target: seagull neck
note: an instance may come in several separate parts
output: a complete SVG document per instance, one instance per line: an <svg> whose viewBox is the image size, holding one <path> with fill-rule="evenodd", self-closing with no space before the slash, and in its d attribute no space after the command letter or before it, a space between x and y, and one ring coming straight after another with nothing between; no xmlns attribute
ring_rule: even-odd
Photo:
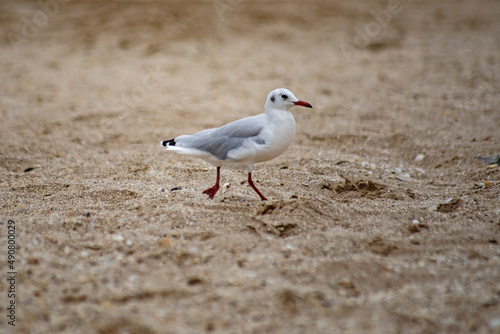
<svg viewBox="0 0 500 334"><path fill-rule="evenodd" d="M284 110L273 108L269 108L268 110L267 108L265 113L268 118L272 120L277 119L281 119L293 117L292 113L288 110Z"/></svg>

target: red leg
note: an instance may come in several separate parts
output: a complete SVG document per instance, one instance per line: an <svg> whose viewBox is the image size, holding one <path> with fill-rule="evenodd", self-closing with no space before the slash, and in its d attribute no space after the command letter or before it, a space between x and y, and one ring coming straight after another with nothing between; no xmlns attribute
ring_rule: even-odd
<svg viewBox="0 0 500 334"><path fill-rule="evenodd" d="M267 200L256 187L253 182L251 178L251 172L249 172L248 175L248 182L250 186L254 189L261 199L262 201L266 201Z"/></svg>
<svg viewBox="0 0 500 334"><path fill-rule="evenodd" d="M217 176L216 183L214 186L203 191L203 194L207 194L209 197L209 199L213 199L219 189L220 175L220 168L222 167L217 167Z"/></svg>

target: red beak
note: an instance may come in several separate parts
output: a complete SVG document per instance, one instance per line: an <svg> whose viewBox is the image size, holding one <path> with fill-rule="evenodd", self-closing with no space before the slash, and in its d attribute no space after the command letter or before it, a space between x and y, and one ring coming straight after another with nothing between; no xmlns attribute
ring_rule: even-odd
<svg viewBox="0 0 500 334"><path fill-rule="evenodd" d="M313 108L311 104L307 102L299 100L300 101L294 102L292 102L296 105L305 107L309 108Z"/></svg>

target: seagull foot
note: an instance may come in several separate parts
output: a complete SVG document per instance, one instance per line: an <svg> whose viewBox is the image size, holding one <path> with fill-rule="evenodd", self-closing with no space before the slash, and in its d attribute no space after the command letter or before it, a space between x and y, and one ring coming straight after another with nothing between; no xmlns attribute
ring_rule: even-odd
<svg viewBox="0 0 500 334"><path fill-rule="evenodd" d="M209 197L209 199L213 199L219 189L220 175L220 171L221 167L219 165L217 168L217 177L216 182L214 186L203 191L203 194L207 194Z"/></svg>
<svg viewBox="0 0 500 334"><path fill-rule="evenodd" d="M219 185L217 183L216 185L203 191L203 194L207 194L209 197L209 199L213 199L216 194L217 193L219 189Z"/></svg>
<svg viewBox="0 0 500 334"><path fill-rule="evenodd" d="M251 173L249 171L248 176L248 182L250 186L251 186L261 199L263 201L267 201L267 198L262 195L262 194L257 188L254 184L251 177Z"/></svg>

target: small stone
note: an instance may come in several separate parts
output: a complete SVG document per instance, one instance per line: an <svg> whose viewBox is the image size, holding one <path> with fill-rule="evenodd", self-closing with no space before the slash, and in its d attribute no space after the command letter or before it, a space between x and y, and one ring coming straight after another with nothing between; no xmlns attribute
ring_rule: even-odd
<svg viewBox="0 0 500 334"><path fill-rule="evenodd" d="M27 211L27 210L26 206L22 205L18 205L17 207L16 205L16 210L14 210L18 213L23 213Z"/></svg>
<svg viewBox="0 0 500 334"><path fill-rule="evenodd" d="M194 285L198 285L203 283L203 279L199 277L193 276L195 277L190 277L187 282L187 284L192 286Z"/></svg>
<svg viewBox="0 0 500 334"><path fill-rule="evenodd" d="M125 244L128 246L132 246L133 245L133 241L129 239L127 240L126 240Z"/></svg>
<svg viewBox="0 0 500 334"><path fill-rule="evenodd" d="M418 224L421 222L419 220L415 219L413 221L412 219L412 224Z"/></svg>
<svg viewBox="0 0 500 334"><path fill-rule="evenodd" d="M423 159L424 161L425 155L421 153L422 154L418 154L415 158L415 160L414 158L415 162L421 162Z"/></svg>
<svg viewBox="0 0 500 334"><path fill-rule="evenodd" d="M492 185L492 182L490 181L486 181L482 183L485 185L483 186L488 187Z"/></svg>
<svg viewBox="0 0 500 334"><path fill-rule="evenodd" d="M158 245L162 247L172 248L173 247L173 243L171 239L168 237L166 237L159 240Z"/></svg>
<svg viewBox="0 0 500 334"><path fill-rule="evenodd" d="M488 321L488 327L492 330L496 330L500 329L500 316L499 318L498 316L493 318Z"/></svg>
<svg viewBox="0 0 500 334"><path fill-rule="evenodd" d="M110 236L113 241L120 242L124 241L125 238L120 234L114 234Z"/></svg>
<svg viewBox="0 0 500 334"><path fill-rule="evenodd" d="M82 256L80 257L88 257L89 256L89 252L84 250L85 251L81 251L80 255Z"/></svg>
<svg viewBox="0 0 500 334"><path fill-rule="evenodd" d="M48 234L47 233L44 237L45 239L54 244L57 244L58 242L58 240L54 237Z"/></svg>
<svg viewBox="0 0 500 334"><path fill-rule="evenodd" d="M29 167L25 169L24 172L29 172L34 170L38 167Z"/></svg>
<svg viewBox="0 0 500 334"><path fill-rule="evenodd" d="M400 181L407 182L412 182L412 179L410 175L408 174L403 174L395 176L395 179Z"/></svg>
<svg viewBox="0 0 500 334"><path fill-rule="evenodd" d="M100 250L103 246L99 243L90 243L85 246L88 248L94 250Z"/></svg>
<svg viewBox="0 0 500 334"><path fill-rule="evenodd" d="M474 158L483 162L491 166L496 166L492 168L494 168L498 167L498 164L500 164L500 153L499 155L489 156L475 156Z"/></svg>
<svg viewBox="0 0 500 334"><path fill-rule="evenodd" d="M414 169L421 174L426 174L425 170L421 168L418 167Z"/></svg>

